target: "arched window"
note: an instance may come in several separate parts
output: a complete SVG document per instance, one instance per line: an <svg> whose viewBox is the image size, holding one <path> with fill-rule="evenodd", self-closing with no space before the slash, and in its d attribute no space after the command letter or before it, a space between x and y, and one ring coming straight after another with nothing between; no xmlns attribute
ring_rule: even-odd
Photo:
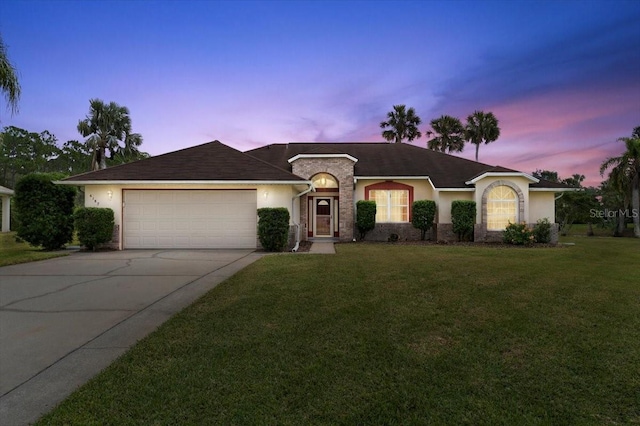
<svg viewBox="0 0 640 426"><path fill-rule="evenodd" d="M331 175L327 173L319 173L311 178L314 187L318 189L337 189L339 186L337 180Z"/></svg>
<svg viewBox="0 0 640 426"><path fill-rule="evenodd" d="M518 196L514 190L508 186L504 185L499 185L491 189L487 196L487 230L504 230L509 223L518 223L518 209L519 201Z"/></svg>

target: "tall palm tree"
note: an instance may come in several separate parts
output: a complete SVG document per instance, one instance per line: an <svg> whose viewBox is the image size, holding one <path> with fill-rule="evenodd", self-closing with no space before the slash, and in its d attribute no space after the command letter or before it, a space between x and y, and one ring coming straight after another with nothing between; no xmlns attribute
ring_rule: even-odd
<svg viewBox="0 0 640 426"><path fill-rule="evenodd" d="M100 99L90 99L90 112L84 120L80 120L77 127L80 134L87 138L86 142L93 151L91 169L94 170L106 169L106 152L108 149L112 157L121 149L120 142L124 143L131 134L131 121L128 108L121 106L114 102L106 104Z"/></svg>
<svg viewBox="0 0 640 426"><path fill-rule="evenodd" d="M637 127L632 136L628 138L625 137L617 139L625 144L626 149L621 156L608 158L601 166L600 171L602 175L606 170L611 168L610 177L612 183L617 189L623 193L630 194L632 208L631 213L634 225L634 236L640 238L640 139L636 133Z"/></svg>
<svg viewBox="0 0 640 426"><path fill-rule="evenodd" d="M487 144L496 141L500 135L500 130L498 121L492 112L486 113L482 111L475 111L474 113L468 116L465 131L465 136L466 140L476 145L475 160L478 161L478 157L479 147L481 143Z"/></svg>
<svg viewBox="0 0 640 426"><path fill-rule="evenodd" d="M142 136L138 133L132 133L127 135L124 142L124 147L120 147L111 153L111 157L112 163L118 164L122 164L150 157L148 153L140 151L139 147L142 143Z"/></svg>
<svg viewBox="0 0 640 426"><path fill-rule="evenodd" d="M421 120L419 116L417 116L414 109L410 108L407 110L405 105L393 105L393 111L387 113L388 120L380 123L381 129L391 128L387 130L383 130L382 135L384 139L390 142L401 143L403 140L412 141L422 136L422 135L417 126L421 124Z"/></svg>
<svg viewBox="0 0 640 426"><path fill-rule="evenodd" d="M0 35L0 90L5 97L12 114L18 111L18 103L21 92L21 88L17 76L16 70L9 60L7 54L7 49Z"/></svg>
<svg viewBox="0 0 640 426"><path fill-rule="evenodd" d="M437 135L428 141L428 148L436 151L445 152L463 152L465 142L464 135L465 129L459 119L448 115L442 115L440 118L434 119L429 123ZM427 132L428 138L434 133L430 132Z"/></svg>

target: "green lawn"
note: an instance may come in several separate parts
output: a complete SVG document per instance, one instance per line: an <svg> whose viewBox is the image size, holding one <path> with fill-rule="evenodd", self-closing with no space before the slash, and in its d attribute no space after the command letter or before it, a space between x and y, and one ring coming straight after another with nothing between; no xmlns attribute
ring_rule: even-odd
<svg viewBox="0 0 640 426"><path fill-rule="evenodd" d="M411 246L380 244L338 244L337 255L278 255L266 257L232 277L153 333L43 419L39 424L327 424L464 424L483 425L574 424L640 424L640 240L580 237L575 246L560 248L511 248L464 246Z"/></svg>
<svg viewBox="0 0 640 426"><path fill-rule="evenodd" d="M35 248L24 242L20 243L16 242L14 231L9 233L0 233L0 267L14 264L23 263L63 256L67 255L68 253L61 251L44 251L39 248Z"/></svg>

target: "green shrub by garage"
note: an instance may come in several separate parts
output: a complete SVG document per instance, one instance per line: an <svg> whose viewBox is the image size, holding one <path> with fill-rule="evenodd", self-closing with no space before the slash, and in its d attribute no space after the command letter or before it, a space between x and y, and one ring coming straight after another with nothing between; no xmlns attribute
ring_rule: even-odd
<svg viewBox="0 0 640 426"><path fill-rule="evenodd" d="M17 236L23 240L34 246L40 246L47 250L57 250L72 240L74 227L73 213L76 188L72 186L54 184L53 181L62 179L66 175L55 173L48 174L40 173L33 173L25 176L16 183L14 201Z"/></svg>
<svg viewBox="0 0 640 426"><path fill-rule="evenodd" d="M290 216L287 208L259 208L258 213L259 220L258 227L258 235L260 243L265 250L273 252L284 251L287 247L289 232L289 224Z"/></svg>
<svg viewBox="0 0 640 426"><path fill-rule="evenodd" d="M81 244L88 249L94 250L102 244L110 242L112 238L114 226L114 213L112 209L107 208L83 207L77 209L74 214L75 228L77 233L77 237Z"/></svg>
<svg viewBox="0 0 640 426"><path fill-rule="evenodd" d="M474 228L476 217L476 205L475 201L463 200L454 200L451 205L451 212L453 231L458 237L458 241L473 241Z"/></svg>

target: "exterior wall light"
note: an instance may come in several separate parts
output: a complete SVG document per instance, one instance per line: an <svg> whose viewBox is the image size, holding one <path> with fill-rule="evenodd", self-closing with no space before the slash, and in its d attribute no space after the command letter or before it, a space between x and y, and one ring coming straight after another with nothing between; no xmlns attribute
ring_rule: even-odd
<svg viewBox="0 0 640 426"><path fill-rule="evenodd" d="M107 194L108 198L111 200L113 195L113 191L109 190L108 189Z"/></svg>

